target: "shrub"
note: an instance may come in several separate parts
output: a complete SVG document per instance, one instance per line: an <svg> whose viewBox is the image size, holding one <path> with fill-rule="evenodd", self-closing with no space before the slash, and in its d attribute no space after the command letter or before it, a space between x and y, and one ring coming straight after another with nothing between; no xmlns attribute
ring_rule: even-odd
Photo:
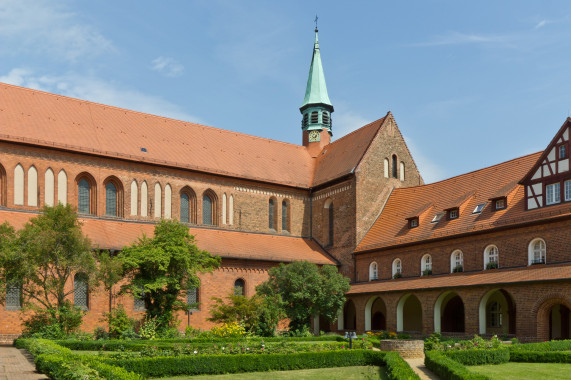
<svg viewBox="0 0 571 380"><path fill-rule="evenodd" d="M538 343L516 344L512 344L509 348L510 351L545 351L571 351L571 340L562 340L558 341L551 341Z"/></svg>
<svg viewBox="0 0 571 380"><path fill-rule="evenodd" d="M103 339L108 339L109 337L109 333L102 327L96 327L96 328L94 331L94 338L98 340Z"/></svg>
<svg viewBox="0 0 571 380"><path fill-rule="evenodd" d="M30 317L24 321L24 325L23 336L47 339L62 339L67 335L75 333L78 329L82 322L84 311L72 305L69 301L65 301L63 305L59 308L43 309L38 310Z"/></svg>
<svg viewBox="0 0 571 380"><path fill-rule="evenodd" d="M571 352L566 352L552 351L548 352L528 351L512 351L510 354L510 361L517 362L540 363L571 363Z"/></svg>
<svg viewBox="0 0 571 380"><path fill-rule="evenodd" d="M231 323L226 323L221 326L212 327L211 331L214 336L222 338L233 337L242 337L246 335L246 331L245 328L236 322L229 322Z"/></svg>
<svg viewBox="0 0 571 380"><path fill-rule="evenodd" d="M462 364L448 357L442 353L437 351L429 351L425 353L425 366L442 379L447 380L489 380L489 377L479 374L471 372Z"/></svg>
<svg viewBox="0 0 571 380"><path fill-rule="evenodd" d="M120 338L125 330L132 329L135 323L134 319L130 318L129 317L123 305L120 304L110 312L104 314L104 321L108 323L109 329L109 336L112 338Z"/></svg>
<svg viewBox="0 0 571 380"><path fill-rule="evenodd" d="M467 365L497 364L510 362L510 355L509 350L503 348L501 349L478 349L460 350L446 351L445 354L450 358L462 364Z"/></svg>
<svg viewBox="0 0 571 380"><path fill-rule="evenodd" d="M384 357L384 363L386 366L387 372L389 379L393 380L408 379L420 379L414 372L405 360L401 358L397 352L387 352ZM379 365L383 364L371 363L366 363L368 364Z"/></svg>
<svg viewBox="0 0 571 380"><path fill-rule="evenodd" d="M145 320L140 328L139 333L140 337L143 339L155 339L157 335L157 330L159 326L159 324L156 317L150 317L146 319Z"/></svg>

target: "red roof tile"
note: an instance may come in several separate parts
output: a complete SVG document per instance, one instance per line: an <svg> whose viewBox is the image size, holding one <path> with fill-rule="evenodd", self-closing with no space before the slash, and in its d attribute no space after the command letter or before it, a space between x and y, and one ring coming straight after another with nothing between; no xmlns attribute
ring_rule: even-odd
<svg viewBox="0 0 571 380"><path fill-rule="evenodd" d="M431 184L406 188L398 188L393 191L379 217L357 247L356 252L360 252L425 241L429 239L439 238L523 223L555 218L571 214L571 204L563 204L527 211L524 202L524 187L516 182L524 177L542 153L539 152L476 171ZM430 223L435 214L455 205L460 207L459 219L450 220L441 219L439 223ZM418 227L412 229L408 228L405 218L410 217L427 202L433 203L433 208L421 216ZM493 212L489 199L498 194L508 195L507 209ZM488 203L481 214L472 214L477 204Z"/></svg>
<svg viewBox="0 0 571 380"><path fill-rule="evenodd" d="M197 247L224 258L285 262L304 260L320 264L337 264L314 240L297 237L251 233L204 228L192 227L189 232L196 237ZM153 236L155 224L149 223L127 222L104 219L88 218L80 218L84 234L88 236L94 246L104 249L120 249L134 242L144 234L148 236ZM21 228L31 218L38 215L34 213L0 210L0 223L7 221L17 229Z"/></svg>
<svg viewBox="0 0 571 380"><path fill-rule="evenodd" d="M525 282L565 280L571 280L571 265L550 266L543 265L539 266L534 266L518 269L492 270L474 273L461 273L438 276L427 276L411 279L402 279L382 281L377 281L352 285L348 294L360 294L367 293L396 291L451 287L460 287L493 284L503 284Z"/></svg>

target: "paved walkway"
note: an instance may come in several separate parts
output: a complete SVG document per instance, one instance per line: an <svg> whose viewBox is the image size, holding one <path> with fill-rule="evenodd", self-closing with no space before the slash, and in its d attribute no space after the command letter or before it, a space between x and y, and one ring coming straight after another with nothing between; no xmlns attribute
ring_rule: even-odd
<svg viewBox="0 0 571 380"><path fill-rule="evenodd" d="M424 358L412 358L410 359L404 359L417 374L422 380L438 380L441 379L428 369L424 364Z"/></svg>
<svg viewBox="0 0 571 380"><path fill-rule="evenodd" d="M36 372L32 356L27 351L18 349L12 346L4 345L0 345L0 380L38 380L49 379L44 375Z"/></svg>

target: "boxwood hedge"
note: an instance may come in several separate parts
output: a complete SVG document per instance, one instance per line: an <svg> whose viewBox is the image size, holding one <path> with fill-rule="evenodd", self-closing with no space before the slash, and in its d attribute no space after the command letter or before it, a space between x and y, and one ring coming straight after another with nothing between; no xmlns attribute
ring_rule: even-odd
<svg viewBox="0 0 571 380"><path fill-rule="evenodd" d="M476 349L460 350L444 351L445 355L454 360L464 365L498 364L510 362L510 351L504 348L498 349Z"/></svg>
<svg viewBox="0 0 571 380"><path fill-rule="evenodd" d="M562 340L558 341L550 341L538 343L534 343L518 344L508 345L508 347L511 352L518 351L532 351L536 352L545 351L571 351L571 340Z"/></svg>
<svg viewBox="0 0 571 380"><path fill-rule="evenodd" d="M490 379L489 377L469 371L463 364L456 361L439 351L429 351L425 353L425 366L442 379L449 380L486 380Z"/></svg>
<svg viewBox="0 0 571 380"><path fill-rule="evenodd" d="M563 352L549 351L545 352L535 351L512 351L510 354L510 361L517 362L540 363L571 363L571 352Z"/></svg>

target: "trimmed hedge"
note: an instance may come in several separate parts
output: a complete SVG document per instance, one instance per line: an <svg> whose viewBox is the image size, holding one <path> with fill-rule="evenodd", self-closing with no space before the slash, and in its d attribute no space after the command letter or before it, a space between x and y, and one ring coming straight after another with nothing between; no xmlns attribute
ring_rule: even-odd
<svg viewBox="0 0 571 380"><path fill-rule="evenodd" d="M437 351L429 351L425 353L425 366L442 379L447 380L489 380L489 377L469 371L465 366L442 353Z"/></svg>
<svg viewBox="0 0 571 380"><path fill-rule="evenodd" d="M536 352L559 351L571 351L571 340L562 340L558 341L550 341L538 343L534 343L518 344L508 345L508 347L511 352L518 351L532 351Z"/></svg>
<svg viewBox="0 0 571 380"><path fill-rule="evenodd" d="M510 351L504 348L498 349L477 349L459 350L445 351L445 355L453 360L465 365L499 364L510 362Z"/></svg>
<svg viewBox="0 0 571 380"><path fill-rule="evenodd" d="M396 380L419 379L407 363L396 353L388 353L369 350L343 350L336 351L309 353L283 354L253 355L214 355L175 357L163 357L132 359L99 359L106 363L124 368L147 377L212 374L271 371L279 371L366 365L386 365L390 378Z"/></svg>
<svg viewBox="0 0 571 380"><path fill-rule="evenodd" d="M559 352L553 351L549 352L527 351L512 351L510 354L510 361L515 362L543 363L571 363L571 352Z"/></svg>

